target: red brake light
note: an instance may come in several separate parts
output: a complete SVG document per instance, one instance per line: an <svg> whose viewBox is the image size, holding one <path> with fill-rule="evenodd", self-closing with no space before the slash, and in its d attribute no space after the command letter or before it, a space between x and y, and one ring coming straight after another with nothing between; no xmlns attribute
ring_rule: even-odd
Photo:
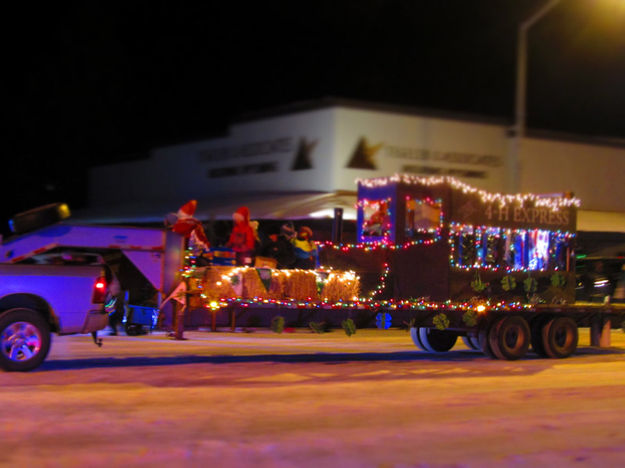
<svg viewBox="0 0 625 468"><path fill-rule="evenodd" d="M94 285L94 289L92 297L92 303L104 303L106 298L107 286L105 277L99 277L96 281Z"/></svg>

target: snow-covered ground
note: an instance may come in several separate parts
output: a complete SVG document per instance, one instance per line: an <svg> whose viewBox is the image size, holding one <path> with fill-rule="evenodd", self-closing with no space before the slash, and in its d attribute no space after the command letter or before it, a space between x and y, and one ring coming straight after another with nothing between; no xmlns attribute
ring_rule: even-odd
<svg viewBox="0 0 625 468"><path fill-rule="evenodd" d="M582 329L578 354L563 360L539 359L532 355L515 362L491 360L458 344L451 352L435 356L418 351L405 331L360 330L350 338L340 330L318 336L301 329L294 334L206 332L185 332L186 341L173 341L161 333L138 337L105 337L102 349L94 347L89 336L55 337L50 357L39 370L29 373L0 373L0 466L163 466L270 467L539 466L625 466L625 335L621 329L612 331L612 349L588 348L588 331Z"/></svg>

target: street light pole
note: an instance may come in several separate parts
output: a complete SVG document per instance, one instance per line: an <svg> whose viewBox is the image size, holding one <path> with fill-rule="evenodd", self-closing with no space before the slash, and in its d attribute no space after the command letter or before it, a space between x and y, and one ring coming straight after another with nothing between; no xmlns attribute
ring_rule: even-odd
<svg viewBox="0 0 625 468"><path fill-rule="evenodd" d="M513 193L520 191L520 158L521 142L525 135L526 107L527 67L527 34L530 27L536 23L560 2L560 0L550 0L528 18L520 24L518 29L517 56L517 68L515 102L515 124L513 130L513 139L511 147L510 170L510 175L509 186Z"/></svg>

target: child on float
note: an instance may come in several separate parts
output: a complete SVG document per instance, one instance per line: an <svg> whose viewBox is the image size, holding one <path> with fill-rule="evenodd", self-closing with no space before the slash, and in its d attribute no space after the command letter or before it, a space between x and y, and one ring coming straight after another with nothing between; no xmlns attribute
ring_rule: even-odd
<svg viewBox="0 0 625 468"><path fill-rule="evenodd" d="M301 226L298 231L297 236L292 239L292 243L294 247L296 260L295 261L294 267L300 269L315 269L318 265L318 250L317 245L312 241L313 234L312 229L306 226Z"/></svg>

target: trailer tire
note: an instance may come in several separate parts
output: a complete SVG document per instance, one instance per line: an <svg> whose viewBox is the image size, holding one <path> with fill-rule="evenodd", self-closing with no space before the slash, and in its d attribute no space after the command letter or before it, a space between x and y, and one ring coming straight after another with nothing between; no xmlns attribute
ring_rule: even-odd
<svg viewBox="0 0 625 468"><path fill-rule="evenodd" d="M480 329L478 333L478 341L480 346L480 350L484 353L483 354L492 359L497 359L493 352L489 343L488 335L491 327L485 327Z"/></svg>
<svg viewBox="0 0 625 468"><path fill-rule="evenodd" d="M552 358L564 358L569 356L576 351L578 343L578 329L577 325L573 319L569 317L557 317L547 322L542 330L542 339L546 354Z"/></svg>
<svg viewBox="0 0 625 468"><path fill-rule="evenodd" d="M141 335L143 331L143 327L141 325L137 324L128 324L128 322L125 326L125 331L128 337L129 336L136 336Z"/></svg>
<svg viewBox="0 0 625 468"><path fill-rule="evenodd" d="M14 308L0 315L0 367L8 371L29 371L41 365L49 353L51 340L50 326L39 313L27 308Z"/></svg>
<svg viewBox="0 0 625 468"><path fill-rule="evenodd" d="M466 346L470 349L477 351L480 351L481 349L478 336L474 335L465 335L467 336L462 336L462 340Z"/></svg>
<svg viewBox="0 0 625 468"><path fill-rule="evenodd" d="M488 335L488 340L493 353L498 358L504 360L516 360L524 357L528 350L530 343L530 329L528 323L523 317L516 315L501 317L491 328Z"/></svg>
<svg viewBox="0 0 625 468"><path fill-rule="evenodd" d="M543 339L543 331L545 324L549 321L549 317L537 317L531 324L531 345L534 352L539 356L543 358L549 357L545 350Z"/></svg>
<svg viewBox="0 0 625 468"><path fill-rule="evenodd" d="M410 334L413 342L420 350L425 351L427 352L428 350L421 341L419 336L419 332L420 328L415 327L411 327L410 330Z"/></svg>
<svg viewBox="0 0 625 468"><path fill-rule="evenodd" d="M433 328L420 327L419 330L419 339L427 351L439 353L448 351L455 345L458 336L457 333L445 330L440 330Z"/></svg>

